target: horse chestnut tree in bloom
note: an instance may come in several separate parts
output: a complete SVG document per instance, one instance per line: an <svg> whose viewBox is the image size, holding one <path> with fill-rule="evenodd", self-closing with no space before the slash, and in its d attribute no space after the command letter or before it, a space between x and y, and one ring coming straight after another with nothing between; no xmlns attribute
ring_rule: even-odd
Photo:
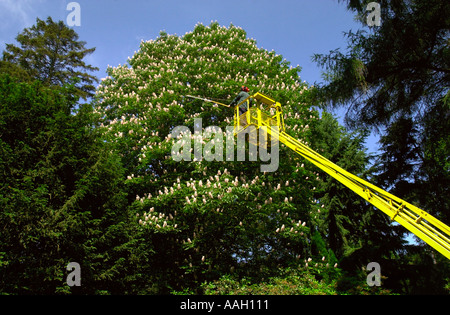
<svg viewBox="0 0 450 315"><path fill-rule="evenodd" d="M261 92L282 103L287 133L307 143L310 142L310 126L319 119L318 113L310 108L310 87L299 78L300 67L293 67L280 55L257 46L256 41L248 38L244 30L234 26L224 27L212 22L208 27L198 23L193 31L181 36L162 33L156 40L142 41L139 50L128 60L128 64L108 68L108 76L103 79L98 89L95 110L103 137L121 156L127 173L125 180L126 186L133 198L130 210L144 252L139 267L144 278L176 289L203 281L215 279L227 273L258 277L269 276L281 267L293 265L312 268L334 264L324 252L319 253L312 236L319 226L325 211L314 197L320 181L317 171L294 153L280 144L280 164L276 173L260 172L260 161L216 161L196 160L175 162L171 156L171 149L176 140L170 134L175 126L186 126L193 131L195 118L201 118L203 128L214 125L225 131L227 126L233 125L233 109L182 97L192 95L230 103L243 85L249 86L250 93ZM311 263L310 257L316 258L317 264ZM202 139L203 146L210 140Z"/></svg>

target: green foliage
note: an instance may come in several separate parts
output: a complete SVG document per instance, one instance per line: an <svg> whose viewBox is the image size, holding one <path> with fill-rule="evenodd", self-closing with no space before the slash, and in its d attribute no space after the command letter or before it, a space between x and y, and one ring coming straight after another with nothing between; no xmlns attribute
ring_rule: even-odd
<svg viewBox="0 0 450 315"><path fill-rule="evenodd" d="M320 239L326 239L330 250L340 258L342 264L350 264L353 268L363 265L372 260L377 261L396 252L402 248L402 230L399 231L391 226L389 219L385 214L367 203L353 192L332 178L319 172L318 176L323 179L318 187L315 197L317 202L317 212L322 218L319 222L321 236ZM365 153L364 143L367 133L361 131L347 133L330 114L324 112L321 120L315 121L312 125L312 146L330 160L350 172L369 181L373 181L373 169L369 168L369 164L372 157ZM331 234L334 237L326 237Z"/></svg>
<svg viewBox="0 0 450 315"><path fill-rule="evenodd" d="M332 267L317 267L314 273L306 268L302 269L296 268L288 268L280 271L277 276L272 277L257 283L245 278L241 279L237 279L229 275L222 276L219 280L202 284L205 295L334 295L339 294L335 287L335 281L326 281L323 279L318 280L315 274L318 270L335 269ZM339 271L335 271L335 276Z"/></svg>
<svg viewBox="0 0 450 315"><path fill-rule="evenodd" d="M433 104L447 93L449 76L448 35L450 5L446 2L438 1L412 0L408 1L380 1L382 24L369 30L363 29L347 33L348 42L347 53L342 53L338 48L327 55L315 55L314 60L327 71L328 83L321 87L322 96L326 102L335 106L344 106L348 108L346 116L348 123L353 126L366 126L381 130L398 118L414 116L427 112ZM360 16L362 26L367 26L365 16L367 1L347 1L350 9Z"/></svg>
<svg viewBox="0 0 450 315"><path fill-rule="evenodd" d="M204 295L392 295L392 291L379 287L368 287L363 278L345 276L343 272L324 263L321 262L314 264L314 268L308 267L304 268L287 268L279 271L278 275L256 283L246 278L238 279L228 274L215 281L202 283L202 287ZM190 292L173 292L176 294L190 294Z"/></svg>
<svg viewBox="0 0 450 315"><path fill-rule="evenodd" d="M74 105L68 100L72 87L46 87L39 81L20 83L3 74L0 78L0 147L2 153L0 159L0 202L2 210L0 214L2 261L0 271L2 282L2 293L21 293L46 294L67 292L64 275L66 265L73 260L82 264L86 283L90 281L89 273L95 265L95 258L104 255L101 248L102 238L91 238L122 218L116 214L111 218L116 206L120 206L120 166L101 144L93 131L88 128L92 121L92 108L81 106L76 115L70 115L70 108ZM102 268L107 268L107 264L102 264ZM103 272L100 267L96 272Z"/></svg>
<svg viewBox="0 0 450 315"><path fill-rule="evenodd" d="M447 97L438 102L424 118L424 128L419 137L419 144L422 158L422 162L418 171L417 188L414 190L420 203L427 209L431 209L444 222L450 222L450 205L447 197L450 193L450 160L449 156L450 148L450 135L448 131L450 127L450 101L448 98L449 93L447 93ZM428 194L420 194L419 191L426 191L431 192Z"/></svg>
<svg viewBox="0 0 450 315"><path fill-rule="evenodd" d="M55 22L49 16L46 21L41 20L37 17L36 24L20 33L16 38L20 46L16 46L13 44L7 44L6 49L3 53L3 61L0 62L1 71L9 73L15 77L28 81L36 78L48 86L63 86L68 83L74 84L75 90L75 96L86 98L92 96L95 89L93 83L97 81L97 78L86 71L92 72L99 69L86 64L83 60L86 56L94 52L96 48L86 49L85 42L80 41L77 33L72 29L66 26L63 21Z"/></svg>

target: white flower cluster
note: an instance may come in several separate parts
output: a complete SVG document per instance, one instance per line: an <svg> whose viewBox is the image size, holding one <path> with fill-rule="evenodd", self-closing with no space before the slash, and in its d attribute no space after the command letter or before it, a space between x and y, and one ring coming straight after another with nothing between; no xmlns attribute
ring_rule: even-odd
<svg viewBox="0 0 450 315"><path fill-rule="evenodd" d="M155 212L154 207L151 207L149 212L144 212L141 217L138 212L135 217L139 218L139 224L143 226L149 225L148 226L153 228L158 231L172 231L178 228L178 224L173 222L174 218L172 214L166 215L162 213Z"/></svg>

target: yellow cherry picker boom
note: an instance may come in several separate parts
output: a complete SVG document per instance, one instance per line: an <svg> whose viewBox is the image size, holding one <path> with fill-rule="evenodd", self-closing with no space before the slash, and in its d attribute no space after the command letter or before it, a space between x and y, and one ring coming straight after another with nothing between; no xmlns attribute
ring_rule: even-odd
<svg viewBox="0 0 450 315"><path fill-rule="evenodd" d="M246 131L249 126L253 126L257 129L264 129L267 135L276 139L307 160L334 178L390 217L392 221L396 221L412 233L446 257L450 260L450 227L428 213L409 203L358 177L352 174L325 158L285 132L284 121L280 103L265 95L258 92L234 106L234 136ZM216 101L192 96L187 97L194 98L228 107L231 106ZM239 107L246 103L247 111L240 116ZM267 109L275 109L275 114L268 114ZM267 142L258 142L260 146L267 145Z"/></svg>

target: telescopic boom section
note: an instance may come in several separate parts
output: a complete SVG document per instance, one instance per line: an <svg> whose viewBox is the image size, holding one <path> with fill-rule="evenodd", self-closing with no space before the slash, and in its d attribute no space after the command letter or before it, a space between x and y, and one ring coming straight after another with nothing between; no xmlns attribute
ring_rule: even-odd
<svg viewBox="0 0 450 315"><path fill-rule="evenodd" d="M267 130L267 134L285 145L337 180L389 216L392 220L397 222L442 254L450 260L450 227L440 221L428 213L409 203L358 177L348 172L322 156L285 132L283 118L280 103L260 93L257 93L235 106L234 115L235 120L234 125L236 135L245 130L249 126L254 125L257 129L262 128ZM256 105L248 108L248 111L239 116L239 106L245 102L249 105ZM268 115L259 108L265 105L271 108L275 108L276 112L274 115Z"/></svg>

